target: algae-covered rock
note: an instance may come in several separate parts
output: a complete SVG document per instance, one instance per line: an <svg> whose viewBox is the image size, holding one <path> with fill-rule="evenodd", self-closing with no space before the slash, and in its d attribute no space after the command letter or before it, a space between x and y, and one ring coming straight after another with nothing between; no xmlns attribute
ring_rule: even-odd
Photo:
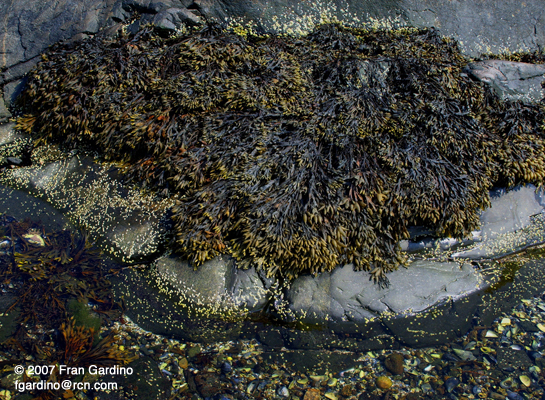
<svg viewBox="0 0 545 400"><path fill-rule="evenodd" d="M352 263L358 269L370 270L375 281L385 281L385 274L406 262L396 243L409 237L408 227L423 224L439 236L464 237L479 226L479 212L490 204L489 191L493 186L543 182L545 160L541 105L501 102L491 89L462 73L466 61L455 43L432 30L409 29L383 30L346 27L327 23L300 37L241 34L212 25L163 40L151 28L113 40L95 39L51 49L31 76L20 103L26 113L17 126L43 139L73 147L100 148L105 158L122 163L129 178L177 198L173 213L175 235L174 250L197 266L221 254L231 253L239 262L274 275L279 271L292 278L300 273L330 271L338 265Z"/></svg>

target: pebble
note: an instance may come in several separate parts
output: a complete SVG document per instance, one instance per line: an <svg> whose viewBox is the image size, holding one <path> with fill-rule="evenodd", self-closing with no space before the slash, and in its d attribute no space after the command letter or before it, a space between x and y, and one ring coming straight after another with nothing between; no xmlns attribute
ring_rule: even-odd
<svg viewBox="0 0 545 400"><path fill-rule="evenodd" d="M189 367L189 363L187 359L187 358L183 357L185 358L180 359L178 363L179 367L185 370L186 369Z"/></svg>
<svg viewBox="0 0 545 400"><path fill-rule="evenodd" d="M447 390L449 393L453 391L459 383L459 381L457 378L451 377L445 381L445 386Z"/></svg>
<svg viewBox="0 0 545 400"><path fill-rule="evenodd" d="M285 386L281 386L278 390L278 392L277 392L279 396L287 398L288 396L289 398L289 390Z"/></svg>
<svg viewBox="0 0 545 400"><path fill-rule="evenodd" d="M385 376L384 375L376 378L376 382L375 380L377 387L378 387L385 390L390 388L391 387L393 383L391 379L387 376Z"/></svg>
<svg viewBox="0 0 545 400"><path fill-rule="evenodd" d="M404 370L404 358L402 354L395 352L396 353L392 353L387 356L384 362L386 368L395 375L399 375L403 374Z"/></svg>
<svg viewBox="0 0 545 400"><path fill-rule="evenodd" d="M221 364L221 371L225 374L231 373L232 371L232 367L230 363L229 362L225 362Z"/></svg>
<svg viewBox="0 0 545 400"><path fill-rule="evenodd" d="M303 400L321 400L321 394L319 390L314 388L310 389L308 389L305 393Z"/></svg>

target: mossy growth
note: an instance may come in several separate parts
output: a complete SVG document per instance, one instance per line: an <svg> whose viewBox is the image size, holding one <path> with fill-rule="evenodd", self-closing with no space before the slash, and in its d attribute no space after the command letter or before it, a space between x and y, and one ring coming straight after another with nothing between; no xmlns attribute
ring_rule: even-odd
<svg viewBox="0 0 545 400"><path fill-rule="evenodd" d="M253 264L272 275L279 272L290 278L302 272L328 271L345 262L370 271L377 281L406 261L396 243L408 237L408 226L423 225L435 230L438 235L464 236L479 226L478 212L490 205L488 190L495 185L509 186L529 182L540 185L545 175L543 106L501 101L488 87L461 73L468 61L460 53L456 43L431 29L364 30L326 23L304 37L239 35L212 25L176 37L162 38L151 28L113 40L94 38L79 43L53 46L32 73L19 101L24 113L17 126L43 140L59 142L69 147L89 146L103 151L105 159L124 163L128 178L178 198L173 217L176 231L175 250L198 265L222 253L231 253L244 265Z"/></svg>

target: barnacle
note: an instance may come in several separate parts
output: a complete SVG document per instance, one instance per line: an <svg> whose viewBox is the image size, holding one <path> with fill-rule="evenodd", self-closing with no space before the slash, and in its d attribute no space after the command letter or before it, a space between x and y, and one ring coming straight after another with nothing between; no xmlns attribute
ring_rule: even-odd
<svg viewBox="0 0 545 400"><path fill-rule="evenodd" d="M238 35L214 24L164 40L151 27L113 41L95 38L75 44L54 46L30 76L28 84L19 101L25 113L17 125L41 140L55 141L69 147L91 146L102 149L106 159L123 163L126 177L162 192L179 196L174 211L175 249L197 265L222 253L230 253L243 262L251 262L271 274L280 272L289 277L304 272L330 271L341 263L353 262L356 268L369 270L376 281L405 261L397 246L398 241L408 237L408 226L425 224L439 235L463 236L479 226L478 211L490 205L489 190L493 185L542 184L545 175L543 106L502 101L486 86L460 73L467 62L454 41L443 38L433 29L367 30L326 23L302 37Z"/></svg>

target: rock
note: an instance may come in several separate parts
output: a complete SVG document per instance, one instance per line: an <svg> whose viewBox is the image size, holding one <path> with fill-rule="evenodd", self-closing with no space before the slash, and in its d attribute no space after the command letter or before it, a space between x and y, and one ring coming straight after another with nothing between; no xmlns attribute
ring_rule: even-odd
<svg viewBox="0 0 545 400"><path fill-rule="evenodd" d="M0 97L0 123L11 117L12 115L5 105L4 101L2 97Z"/></svg>
<svg viewBox="0 0 545 400"><path fill-rule="evenodd" d="M200 344L199 346L198 344L194 346L189 348L187 351L187 355L189 358L193 358L199 354L200 354L202 350Z"/></svg>
<svg viewBox="0 0 545 400"><path fill-rule="evenodd" d="M210 398L220 392L221 386L219 382L219 377L216 373L203 372L199 372L194 378L197 388L198 392L205 398Z"/></svg>
<svg viewBox="0 0 545 400"><path fill-rule="evenodd" d="M375 382L378 388L385 390L389 389L392 385L393 383L391 379L387 376L383 376L385 375L377 377Z"/></svg>
<svg viewBox="0 0 545 400"><path fill-rule="evenodd" d="M528 368L532 366L533 362L525 351L515 350L509 347L499 347L497 350L497 358L496 356L498 362L497 367L501 371L510 367L517 369L520 373L520 371L528 371Z"/></svg>
<svg viewBox="0 0 545 400"><path fill-rule="evenodd" d="M26 79L22 78L11 82L4 85L3 92L3 99L6 107L12 107L17 97L21 92L23 90L26 83Z"/></svg>
<svg viewBox="0 0 545 400"><path fill-rule="evenodd" d="M239 317L246 312L252 312L260 310L268 300L268 293L254 268L247 270L236 269L233 258L226 256L220 256L206 262L196 269L186 261L171 257L162 257L157 260L157 271L161 279L177 293L177 301L181 299L192 308L199 309L208 315L220 315L227 320L229 315Z"/></svg>
<svg viewBox="0 0 545 400"><path fill-rule="evenodd" d="M541 85L545 78L545 65L541 64L535 64L497 60L487 60L468 64L465 71L477 79L490 85L496 92L502 100L508 100L513 101L520 100L527 103L535 103L540 101L545 96Z"/></svg>
<svg viewBox="0 0 545 400"><path fill-rule="evenodd" d="M45 2L37 0L2 2L0 8L5 27L0 33L0 69L7 68L0 84L21 78L26 72L18 71L19 67L33 59L51 45L62 40L108 32L115 24L128 19L138 11L143 22L154 22L165 29L174 30L181 22L193 24L202 20L237 23L253 25L257 30L290 33L302 33L310 31L315 24L326 19L337 19L342 22L384 28L406 25L420 27L437 27L443 35L459 40L462 51L469 56L477 56L483 53L496 53L540 50L545 44L545 31L539 28L545 21L540 0L529 0L522 3L515 0L503 1L492 8L485 3L468 0L456 1L420 0L390 1L377 3L352 0L343 3L342 8L332 4L262 0L239 2L228 2L217 0L163 0L159 1L143 0L98 0L91 2L80 0Z"/></svg>
<svg viewBox="0 0 545 400"><path fill-rule="evenodd" d="M226 2L218 0L196 0L193 5L208 20L253 22L259 30L289 33L293 32L297 33L309 31L315 23L323 18L334 19L347 23L353 22L367 26L387 28L402 25L421 27L437 27L446 37L452 37L460 42L460 47L467 56L476 57L483 53L496 53L540 50L545 44L545 31L541 28L545 21L540 0L531 0L521 3L515 0L506 0L491 8L488 3L469 0L452 1L430 0L414 0L375 2L351 0L344 2L342 7L323 2L292 2L264 0L257 0L250 2Z"/></svg>
<svg viewBox="0 0 545 400"><path fill-rule="evenodd" d="M4 15L5 28L0 33L0 41L9 51L3 51L0 60L0 67L10 67L27 61L37 56L50 45L62 40L66 40L79 33L96 33L110 22L108 15L115 4L116 0L99 0L91 2L82 0L74 0L68 1L64 0L59 2L21 1L1 2L0 7L0 15Z"/></svg>
<svg viewBox="0 0 545 400"><path fill-rule="evenodd" d="M347 398L353 395L355 390L353 385L351 384L346 384L339 390L340 395Z"/></svg>
<svg viewBox="0 0 545 400"><path fill-rule="evenodd" d="M400 375L404 373L404 358L402 354L398 353L390 353L385 359L384 363L386 368L395 375Z"/></svg>
<svg viewBox="0 0 545 400"><path fill-rule="evenodd" d="M179 362L179 367L185 370L186 369L189 367L189 363L187 358L183 357L185 358L180 359Z"/></svg>
<svg viewBox="0 0 545 400"><path fill-rule="evenodd" d="M341 322L368 323L370 319L378 319L388 324L390 329L395 329L396 319L395 315L399 316L423 312L437 306L448 299L458 299L480 291L486 286L479 274L471 265L448 262L415 261L406 268L401 268L388 274L390 285L386 288L380 287L369 279L369 273L365 271L354 271L351 264L340 267L330 273L322 273L315 277L308 275L297 278L288 290L286 297L290 310L297 316L308 322L331 321L331 326ZM438 330L444 330L439 325L446 322L437 314L436 318ZM407 338L412 333L406 332L402 337ZM447 313L444 318L449 319L453 317ZM463 320L468 316L459 315Z"/></svg>
<svg viewBox="0 0 545 400"><path fill-rule="evenodd" d="M175 31L180 28L184 24L194 26L201 24L203 22L199 16L195 14L190 10L178 8L170 8L157 14L153 19L153 24L159 28L169 31Z"/></svg>
<svg viewBox="0 0 545 400"><path fill-rule="evenodd" d="M143 261L157 253L163 244L167 218L168 202L141 195L136 189L128 189L122 186L115 171L104 166L100 166L87 157L75 156L70 158L45 164L41 166L35 166L4 170L0 175L0 183L21 190L43 199L62 212L76 225L87 230L95 242L97 246L121 262L132 263Z"/></svg>
<svg viewBox="0 0 545 400"><path fill-rule="evenodd" d="M145 356L137 359L130 364L134 371L133 374L107 375L100 377L100 380L105 383L114 381L119 382L119 385L127 388L131 388L135 398L164 400L169 398L170 382L168 378L157 367L157 362L151 357Z"/></svg>
<svg viewBox="0 0 545 400"><path fill-rule="evenodd" d="M495 258L516 252L526 247L540 243L545 240L545 199L543 189L536 191L536 187L531 185L517 187L512 190L498 189L491 192L491 207L481 213L481 230L482 242L465 250L454 253L451 257L471 259L480 259Z"/></svg>
<svg viewBox="0 0 545 400"><path fill-rule="evenodd" d="M14 129L15 125L14 123L8 123L6 124L0 124L0 165L11 164L18 165L24 162L23 160L28 161L30 157L30 152L32 145L30 138L24 135L20 134Z"/></svg>
<svg viewBox="0 0 545 400"><path fill-rule="evenodd" d="M303 400L320 400L321 398L321 394L319 390L317 389L311 388L313 389L308 389L305 393Z"/></svg>
<svg viewBox="0 0 545 400"><path fill-rule="evenodd" d="M286 398L289 397L289 391L287 387L283 386L282 386L277 390L277 394L281 397L282 397Z"/></svg>

